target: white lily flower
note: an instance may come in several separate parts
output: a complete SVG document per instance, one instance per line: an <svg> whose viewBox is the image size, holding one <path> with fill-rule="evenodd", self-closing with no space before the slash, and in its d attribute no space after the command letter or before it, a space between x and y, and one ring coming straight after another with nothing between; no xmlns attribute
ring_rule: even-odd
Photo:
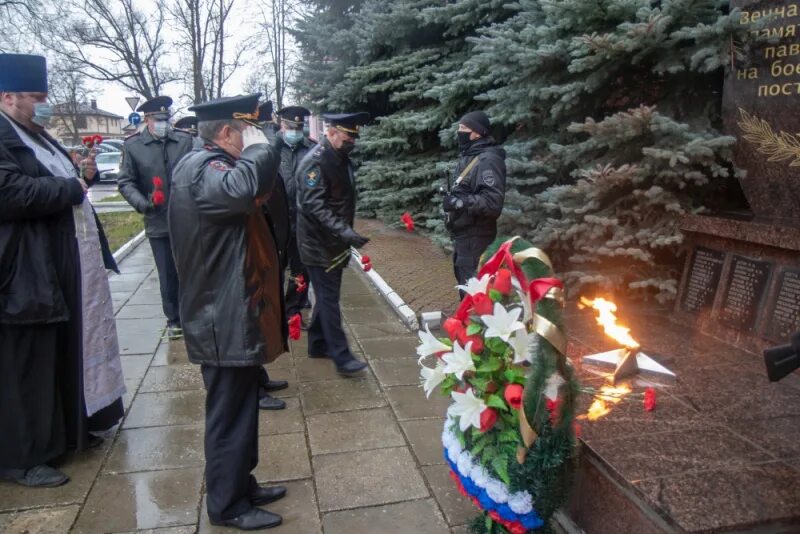
<svg viewBox="0 0 800 534"><path fill-rule="evenodd" d="M472 345L472 341L468 342L465 348L462 348L460 344L456 341L453 346L453 351L443 355L442 358L445 364L443 372L455 374L459 380L462 380L464 372L476 370L472 357L471 349Z"/></svg>
<svg viewBox="0 0 800 534"><path fill-rule="evenodd" d="M421 344L416 349L420 361L426 357L438 353L451 351L451 347L443 343L432 334L429 329L429 327L426 323L425 331L421 330L418 333Z"/></svg>
<svg viewBox="0 0 800 534"><path fill-rule="evenodd" d="M465 292L470 295L474 295L478 293L486 293L487 291L490 280L490 274L485 274L479 279L474 277L469 279L466 285L458 285L456 288Z"/></svg>
<svg viewBox="0 0 800 534"><path fill-rule="evenodd" d="M494 313L491 315L482 315L481 319L488 327L485 334L485 338L498 337L507 343L514 331L525 328L524 324L518 320L522 312L522 308L515 308L509 311L504 308L500 303L494 303Z"/></svg>
<svg viewBox="0 0 800 534"><path fill-rule="evenodd" d="M480 429L480 414L488 407L482 399L475 397L473 392L470 388L465 393L461 393L454 391L450 393L454 403L448 410L448 414L459 418L459 427L462 432L466 431L471 426Z"/></svg>
<svg viewBox="0 0 800 534"><path fill-rule="evenodd" d="M446 373L444 371L444 366L440 360L434 368L430 368L423 366L421 368L421 377L423 381L423 388L426 394L426 397L429 398L432 391L444 381L446 377Z"/></svg>
<svg viewBox="0 0 800 534"><path fill-rule="evenodd" d="M553 372L548 378L545 384L544 394L549 400L554 401L558 398L558 391L561 385L565 384L565 380L557 372Z"/></svg>
<svg viewBox="0 0 800 534"><path fill-rule="evenodd" d="M514 351L514 355L513 364L519 364L525 362L533 363L533 352L538 340L536 333L530 333L524 328L522 329L516 330L510 340L510 344Z"/></svg>

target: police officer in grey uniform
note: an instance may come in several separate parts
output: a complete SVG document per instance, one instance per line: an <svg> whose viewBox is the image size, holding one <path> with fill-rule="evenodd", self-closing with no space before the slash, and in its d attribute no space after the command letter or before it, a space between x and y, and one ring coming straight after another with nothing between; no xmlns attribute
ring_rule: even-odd
<svg viewBox="0 0 800 534"><path fill-rule="evenodd" d="M146 128L128 137L123 145L121 166L118 182L119 191L137 212L144 214L145 231L151 246L158 273L163 311L167 319L167 336L178 338L181 334L181 322L178 303L178 279L171 251L167 220L167 209L169 203L173 170L181 158L192 150L193 140L190 134L172 128L169 123L172 98L165 96L159 96L145 102L136 110L144 113Z"/></svg>
<svg viewBox="0 0 800 534"><path fill-rule="evenodd" d="M208 515L211 523L246 530L256 530L278 526L282 517L257 507L281 498L287 493L283 486L260 487L251 473L258 463L258 396L260 368L287 350L287 342L282 332L280 268L276 246L261 207L278 182L279 147L269 144L261 130L246 123L257 118L258 95L225 98L193 106L199 120L198 129L204 144L194 150L179 163L175 170L172 201L168 209L173 251L181 282L180 303L189 360L200 365L206 391L205 470Z"/></svg>
<svg viewBox="0 0 800 534"><path fill-rule="evenodd" d="M314 358L328 358L333 360L339 373L348 376L357 374L368 365L356 359L349 348L341 323L340 296L343 268L348 264L350 246L360 248L370 240L353 230L356 206L356 187L353 167L349 157L359 133L359 126L365 124L369 117L368 113L323 114L328 124L325 138L308 153L299 166L295 178L297 186L297 241L301 260L308 270L314 288L316 299L308 332L308 356Z"/></svg>
<svg viewBox="0 0 800 534"><path fill-rule="evenodd" d="M504 202L506 177L505 152L490 135L490 120L482 110L465 114L459 122L457 135L460 153L454 185L450 191L446 191L443 200L446 226L450 233L454 244L454 272L458 283L462 285L475 275L481 255L497 236L497 220L501 214Z"/></svg>

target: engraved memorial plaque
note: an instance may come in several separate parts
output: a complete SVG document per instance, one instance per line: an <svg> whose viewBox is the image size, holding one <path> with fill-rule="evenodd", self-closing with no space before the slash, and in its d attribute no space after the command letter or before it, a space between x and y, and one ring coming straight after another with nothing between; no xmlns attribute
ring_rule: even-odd
<svg viewBox="0 0 800 534"><path fill-rule="evenodd" d="M778 286L777 294L768 319L767 337L778 343L786 343L792 334L800 330L800 269L785 269L782 274Z"/></svg>
<svg viewBox="0 0 800 534"><path fill-rule="evenodd" d="M773 265L769 262L755 260L740 256L734 256L732 262L720 315L722 322L734 328L745 331L753 331L760 309L763 304Z"/></svg>
<svg viewBox="0 0 800 534"><path fill-rule="evenodd" d="M687 282L683 294L681 305L684 310L690 312L698 312L712 307L716 295L725 258L725 253L703 247L696 247L694 251Z"/></svg>

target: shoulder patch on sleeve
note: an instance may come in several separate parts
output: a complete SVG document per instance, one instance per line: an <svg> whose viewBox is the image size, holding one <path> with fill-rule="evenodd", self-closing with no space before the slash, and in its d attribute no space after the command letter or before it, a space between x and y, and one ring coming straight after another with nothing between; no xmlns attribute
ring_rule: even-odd
<svg viewBox="0 0 800 534"><path fill-rule="evenodd" d="M224 172L232 170L232 167L225 162L221 160L213 160L209 162L208 166L216 170Z"/></svg>
<svg viewBox="0 0 800 534"><path fill-rule="evenodd" d="M486 186L491 187L496 183L496 179L492 170L484 170L481 176L483 182Z"/></svg>
<svg viewBox="0 0 800 534"><path fill-rule="evenodd" d="M305 174L305 182L308 187L315 187L319 181L319 174L318 170L312 169Z"/></svg>

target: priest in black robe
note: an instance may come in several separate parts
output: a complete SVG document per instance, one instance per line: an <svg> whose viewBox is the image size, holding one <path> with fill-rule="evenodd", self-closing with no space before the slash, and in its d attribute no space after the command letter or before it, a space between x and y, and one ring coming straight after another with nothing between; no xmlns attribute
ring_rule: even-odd
<svg viewBox="0 0 800 534"><path fill-rule="evenodd" d="M124 415L120 396L124 391L113 313L105 268L116 269L101 226L85 196L88 184L97 173L91 157L79 171L64 148L45 131L53 109L47 102L47 77L45 57L0 53L0 479L34 487L50 487L67 483L69 477L51 465L68 450L82 450L103 441L89 433L109 429Z"/></svg>

